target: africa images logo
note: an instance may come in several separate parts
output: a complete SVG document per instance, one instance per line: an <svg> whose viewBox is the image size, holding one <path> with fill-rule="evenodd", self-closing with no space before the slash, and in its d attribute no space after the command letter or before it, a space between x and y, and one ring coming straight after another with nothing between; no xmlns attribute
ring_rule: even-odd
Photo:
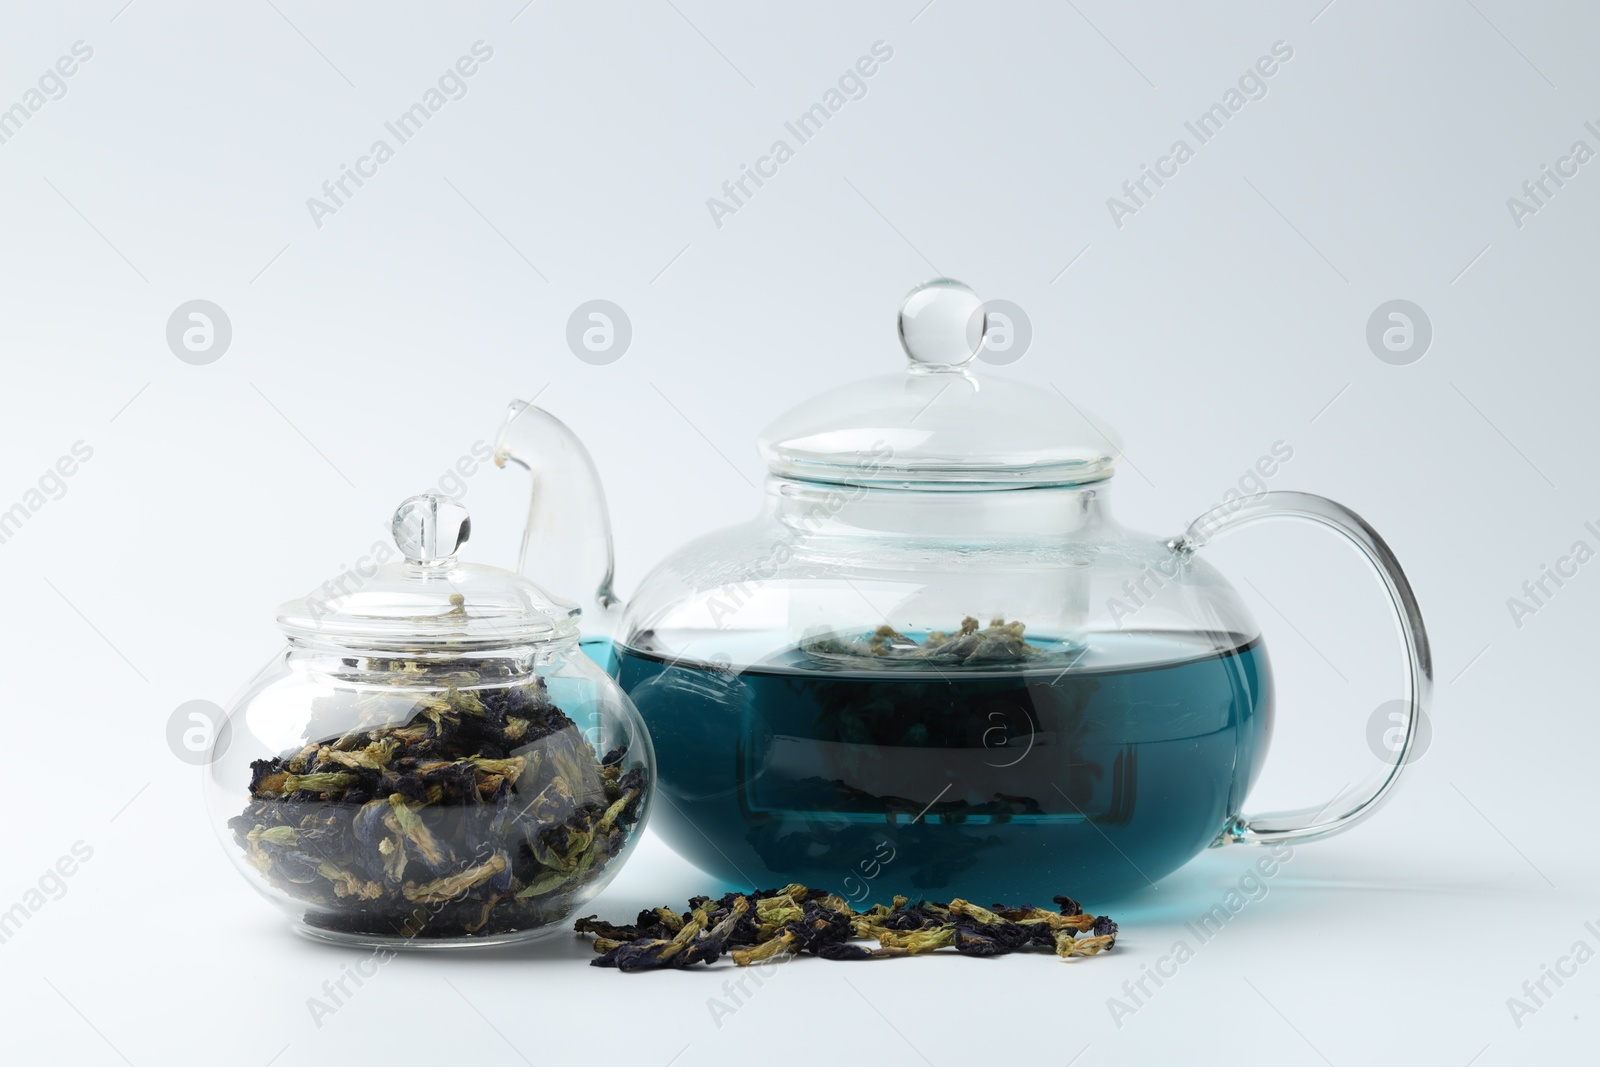
<svg viewBox="0 0 1600 1067"><path fill-rule="evenodd" d="M19 133L27 122L51 101L59 101L68 94L68 80L79 71L81 64L89 62L95 50L82 39L71 44L70 55L62 55L51 68L46 69L37 79L36 86L26 90L19 101L8 107L0 107L0 145L7 143Z"/></svg>
<svg viewBox="0 0 1600 1067"><path fill-rule="evenodd" d="M316 228L322 229L325 217L337 214L367 181L377 176L380 167L395 157L398 146L407 144L448 102L464 98L469 92L468 81L495 55L492 46L480 39L470 46L470 55L462 55L438 77L436 85L428 87L420 98L391 121L385 122L384 129L394 138L394 144L381 137L371 144L367 153L357 157L353 167L342 163L339 176L323 182L321 191L324 198L309 197L305 204Z"/></svg>
<svg viewBox="0 0 1600 1067"><path fill-rule="evenodd" d="M843 109L848 100L860 100L868 94L868 81L894 56L894 49L882 39L871 45L870 55L863 55L837 79L836 87L829 87L820 100L801 113L795 120L784 123L784 129L794 140L794 145L784 138L775 139L766 153L756 159L754 167L742 164L740 175L724 182L721 191L725 199L707 197L706 206L715 225L720 230L725 217L735 215L765 182L777 176L780 167L795 156L797 147L806 143L818 134L829 120Z"/></svg>
<svg viewBox="0 0 1600 1067"><path fill-rule="evenodd" d="M1196 142L1193 146L1184 138L1175 139L1166 154L1157 158L1154 165L1142 164L1140 174L1122 184L1123 197L1111 196L1105 201L1111 220L1120 231L1126 218L1136 215L1165 183L1178 175L1182 166L1194 158L1198 148L1216 137L1233 116L1241 112L1249 102L1264 99L1269 93L1268 82L1295 55L1293 47L1282 39L1271 44L1270 55L1263 55L1224 92L1222 98L1183 126Z"/></svg>

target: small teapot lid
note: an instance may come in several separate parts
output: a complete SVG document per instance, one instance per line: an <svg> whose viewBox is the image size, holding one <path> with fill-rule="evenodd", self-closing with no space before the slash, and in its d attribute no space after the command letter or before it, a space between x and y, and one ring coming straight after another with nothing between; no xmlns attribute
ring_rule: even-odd
<svg viewBox="0 0 1600 1067"><path fill-rule="evenodd" d="M579 608L509 570L458 561L455 554L471 534L471 520L462 504L441 494L424 494L405 499L395 512L390 526L402 560L348 570L299 599L283 604L276 619L280 628L293 639L377 651L448 651L510 646L568 636L576 631Z"/></svg>
<svg viewBox="0 0 1600 1067"><path fill-rule="evenodd" d="M985 306L973 290L959 281L940 277L913 288L900 307L898 331L909 365L903 372L866 379L825 392L794 407L769 425L758 442L763 457L776 475L815 481L938 489L1084 484L1110 477L1123 448L1115 432L1060 392L1008 377L972 375L968 365L978 355L990 326Z"/></svg>

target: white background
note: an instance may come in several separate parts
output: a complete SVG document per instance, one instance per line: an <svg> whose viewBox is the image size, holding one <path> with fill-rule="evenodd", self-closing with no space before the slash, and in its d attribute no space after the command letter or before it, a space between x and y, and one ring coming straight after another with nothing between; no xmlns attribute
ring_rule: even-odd
<svg viewBox="0 0 1600 1067"><path fill-rule="evenodd" d="M506 1063L980 1062L1531 1063L1594 1046L1600 963L1588 962L1518 1027L1506 1002L1600 923L1594 838L1596 723L1592 662L1600 563L1591 562L1518 627L1506 602L1600 522L1594 463L1596 233L1600 163L1590 163L1519 229L1505 201L1600 123L1596 12L1587 5L1480 0L1190 5L899 3L760 6L716 2L407 4L104 2L6 6L0 21L0 107L10 107L80 39L94 55L0 150L0 351L5 355L0 509L20 501L78 440L94 454L0 549L7 599L2 911L80 840L94 854L0 951L7 1059L95 1064ZM1135 1013L1115 1021L1107 1003L1227 893L1259 854L1221 849L1111 909L1125 933L1112 955L1068 965L1047 956L791 965L718 1027L706 1006L732 970L628 976L590 968L576 939L475 956L398 958L318 1027L305 1003L358 956L296 939L232 871L203 816L197 771L167 750L165 723L184 700L224 701L277 647L272 610L368 552L393 508L492 435L507 399L535 395L585 437L609 483L624 593L671 547L755 509L758 429L803 394L900 365L892 315L906 288L938 271L1027 309L1034 345L1003 373L1057 386L1118 428L1129 445L1114 500L1130 525L1174 534L1282 440L1295 450L1271 484L1340 498L1380 528L1411 574L1433 636L1440 680L1432 742L1388 808L1349 835L1309 846ZM1374 765L1362 732L1373 710L1398 693L1398 658L1374 581L1328 536L1290 526L1244 533L1210 551L1254 605L1279 668L1279 732L1253 808L1317 802ZM320 228L305 205L479 39L495 51L455 99ZM715 225L705 203L880 40L894 56L737 214ZM1278 42L1294 51L1255 99L1119 229L1105 205ZM594 907L614 919L703 890L704 879L652 838ZM512 563L526 483L489 466L467 481L478 561ZM567 316L592 297L625 307L635 340L619 362L592 367L566 349ZM1394 367L1366 347L1367 316L1395 297L1424 307L1435 335L1421 361ZM181 363L164 339L169 314L196 297L226 309L234 340L214 364Z"/></svg>

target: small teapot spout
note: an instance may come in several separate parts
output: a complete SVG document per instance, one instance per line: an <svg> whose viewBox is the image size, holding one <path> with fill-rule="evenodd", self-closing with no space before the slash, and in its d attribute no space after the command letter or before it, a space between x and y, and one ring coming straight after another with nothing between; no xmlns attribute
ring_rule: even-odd
<svg viewBox="0 0 1600 1067"><path fill-rule="evenodd" d="M520 573L552 593L577 602L582 610L585 639L612 638L622 604L613 589L614 551L608 509L598 472L587 449L565 424L533 403L511 401L497 437L493 461L503 469L508 461L529 470L533 477L530 502L517 565Z"/></svg>

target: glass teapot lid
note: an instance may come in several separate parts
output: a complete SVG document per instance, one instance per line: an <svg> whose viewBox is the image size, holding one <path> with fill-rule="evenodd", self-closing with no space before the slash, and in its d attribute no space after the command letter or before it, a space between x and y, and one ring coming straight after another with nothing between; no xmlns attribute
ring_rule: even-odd
<svg viewBox="0 0 1600 1067"><path fill-rule="evenodd" d="M1059 391L1004 377L975 377L967 367L982 348L989 326L986 307L975 292L961 282L941 277L918 286L907 295L899 311L899 337L910 364L904 371L854 382L806 400L768 425L758 445L771 471L779 476L835 483L929 489L961 489L1083 484L1111 477L1122 450L1118 435Z"/></svg>
<svg viewBox="0 0 1600 1067"><path fill-rule="evenodd" d="M516 573L490 566L459 562L454 555L470 536L471 524L467 509L451 498L435 493L407 498L396 511L390 527L403 560L373 567L369 573L351 569L279 609L277 624L292 639L374 650L447 651L504 647L568 636L577 630L578 606L552 595Z"/></svg>

